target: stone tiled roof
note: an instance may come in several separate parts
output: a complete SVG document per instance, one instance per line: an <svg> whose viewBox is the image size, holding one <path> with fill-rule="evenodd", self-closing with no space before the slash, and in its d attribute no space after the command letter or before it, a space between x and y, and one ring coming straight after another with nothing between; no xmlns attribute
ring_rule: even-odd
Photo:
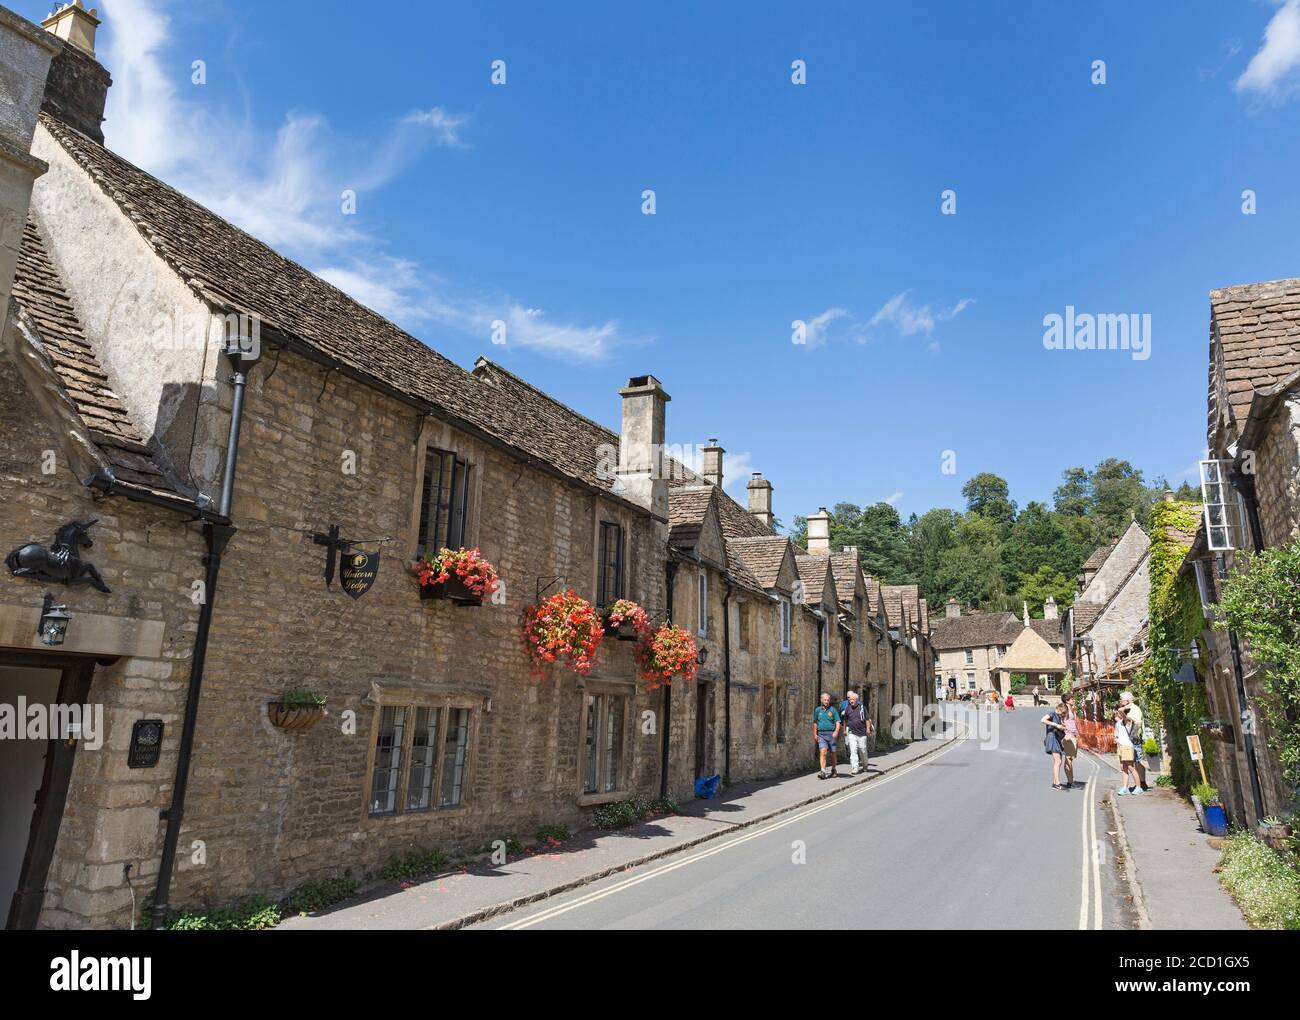
<svg viewBox="0 0 1300 1020"><path fill-rule="evenodd" d="M599 468L602 443L618 443L616 435L495 366L490 378L467 372L425 344L280 253L60 121L42 113L41 123L105 194L115 202L157 254L200 297L214 307L253 314L264 327L286 335L380 385L438 409L533 458L563 476L609 493L615 480Z"/></svg>
<svg viewBox="0 0 1300 1020"><path fill-rule="evenodd" d="M856 554L840 552L831 554L829 558L837 591L837 595L842 603L851 603L855 594L859 569L859 562Z"/></svg>
<svg viewBox="0 0 1300 1020"><path fill-rule="evenodd" d="M932 644L938 650L949 650L1000 645L1012 645L1025 629L1023 619L1008 612L974 613L955 618L941 617L932 621ZM1030 629L1051 645L1064 644L1063 621L1059 616L1057 619L1030 619Z"/></svg>
<svg viewBox="0 0 1300 1020"><path fill-rule="evenodd" d="M1093 603L1075 603L1073 607L1073 633L1076 638L1084 634L1101 615L1105 607L1103 604Z"/></svg>
<svg viewBox="0 0 1300 1020"><path fill-rule="evenodd" d="M874 617L879 613L881 605L881 591L882 587L876 579L868 575L865 578L868 612L870 616Z"/></svg>
<svg viewBox="0 0 1300 1020"><path fill-rule="evenodd" d="M182 495L156 459L140 429L136 426L85 336L74 307L49 256L38 227L31 220L25 224L12 291L19 310L32 322L64 389L88 429L90 437L121 483L168 495Z"/></svg>
<svg viewBox="0 0 1300 1020"><path fill-rule="evenodd" d="M780 570L785 558L788 541L784 536L770 535L745 538L728 538L727 545L729 553L734 551L737 557L752 574L764 589L770 589L776 586L779 579Z"/></svg>
<svg viewBox="0 0 1300 1020"><path fill-rule="evenodd" d="M823 603L830 565L827 557L816 555L795 555L795 565L804 588L805 605L819 606Z"/></svg>
<svg viewBox="0 0 1300 1020"><path fill-rule="evenodd" d="M673 488L669 490L669 540L671 544L685 548L693 548L698 541L709 507L715 499L716 488L708 484L701 486Z"/></svg>
<svg viewBox="0 0 1300 1020"><path fill-rule="evenodd" d="M1228 402L1239 430L1256 392L1279 382L1300 368L1300 279L1286 279L1217 289L1210 293L1212 323L1220 340ZM1215 424L1212 417L1209 424L1212 432Z"/></svg>
<svg viewBox="0 0 1300 1020"><path fill-rule="evenodd" d="M1114 547L1114 543L1097 548L1082 565L1082 571L1096 571L1101 569Z"/></svg>
<svg viewBox="0 0 1300 1020"><path fill-rule="evenodd" d="M733 547L734 539L726 539L727 563L728 571L736 581L739 586L757 594L766 594L766 590L744 560L739 549Z"/></svg>

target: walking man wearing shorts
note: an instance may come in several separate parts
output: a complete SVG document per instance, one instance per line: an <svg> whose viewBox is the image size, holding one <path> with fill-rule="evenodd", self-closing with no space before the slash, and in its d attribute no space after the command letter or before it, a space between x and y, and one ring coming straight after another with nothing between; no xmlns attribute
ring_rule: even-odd
<svg viewBox="0 0 1300 1020"><path fill-rule="evenodd" d="M813 727L814 737L819 754L820 769L817 777L823 780L828 778L826 770L826 760L829 752L831 767L829 777L837 777L836 766L836 744L842 723L839 710L832 706L830 694L823 692L820 697L820 702L814 711Z"/></svg>

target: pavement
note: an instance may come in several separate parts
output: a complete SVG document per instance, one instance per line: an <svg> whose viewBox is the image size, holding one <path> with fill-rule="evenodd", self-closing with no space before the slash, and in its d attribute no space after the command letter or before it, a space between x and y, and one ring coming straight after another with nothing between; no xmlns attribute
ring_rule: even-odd
<svg viewBox="0 0 1300 1020"><path fill-rule="evenodd" d="M1221 852L1210 844L1208 836L1201 830L1193 807L1174 791L1154 785L1140 796L1115 796L1121 781L1113 756L1093 756L1109 769L1104 785L1112 811L1118 816L1117 834L1133 883L1133 894L1140 927L1161 930L1241 930L1249 928L1233 898L1223 889L1215 872Z"/></svg>
<svg viewBox="0 0 1300 1020"><path fill-rule="evenodd" d="M314 914L286 919L278 930L339 930L457 928L557 894L756 825L810 803L831 800L848 791L879 781L882 777L941 750L946 742L938 737L913 742L891 752L872 756L867 774L849 778L844 767L837 779L818 780L814 772L772 782L735 784L713 799L687 801L677 815L661 816L629 828L610 832L595 830L578 833L556 848L521 856L501 866L479 864L417 883L380 885L355 898Z"/></svg>
<svg viewBox="0 0 1300 1020"><path fill-rule="evenodd" d="M994 715L996 729L984 739L956 739L869 782L665 858L616 873L483 922L486 928L631 929L831 929L887 928L1018 929L1132 928L1135 918L1117 869L1104 865L1105 821L1095 790L1102 766L1081 760L1075 789L1054 791L1038 716L1029 711Z"/></svg>

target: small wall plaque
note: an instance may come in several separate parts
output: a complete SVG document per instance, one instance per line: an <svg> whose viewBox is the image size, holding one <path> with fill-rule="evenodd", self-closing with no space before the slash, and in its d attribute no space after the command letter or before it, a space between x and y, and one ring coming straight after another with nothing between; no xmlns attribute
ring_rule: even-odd
<svg viewBox="0 0 1300 1020"><path fill-rule="evenodd" d="M128 755L128 768L150 768L156 766L159 762L163 729L163 721L159 719L139 719L133 725L131 740Z"/></svg>

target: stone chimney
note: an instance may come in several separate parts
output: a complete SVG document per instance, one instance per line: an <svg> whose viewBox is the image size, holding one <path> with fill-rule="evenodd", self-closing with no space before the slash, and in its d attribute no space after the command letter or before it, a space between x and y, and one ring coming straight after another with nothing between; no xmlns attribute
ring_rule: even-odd
<svg viewBox="0 0 1300 1020"><path fill-rule="evenodd" d="M95 58L95 39L96 29L101 23L94 8L87 10L81 0L74 0L54 10L41 24L46 31L77 48L90 57Z"/></svg>
<svg viewBox="0 0 1300 1020"><path fill-rule="evenodd" d="M760 472L754 472L747 486L748 494L748 511L769 529L774 527L774 516L772 512L772 484L764 479Z"/></svg>
<svg viewBox="0 0 1300 1020"><path fill-rule="evenodd" d="M706 482L719 488L723 486L723 461L725 450L719 446L716 437L708 440L709 445L702 449L702 474Z"/></svg>
<svg viewBox="0 0 1300 1020"><path fill-rule="evenodd" d="M1054 597L1049 594L1046 599L1044 605L1044 618L1048 620L1058 619L1058 608Z"/></svg>
<svg viewBox="0 0 1300 1020"><path fill-rule="evenodd" d="M951 619L961 617L960 603L954 597L950 597L945 604L945 618Z"/></svg>
<svg viewBox="0 0 1300 1020"><path fill-rule="evenodd" d="M1030 619L1027 605L1027 601L1022 600L1023 612L1023 624L1025 628L1030 628Z"/></svg>
<svg viewBox="0 0 1300 1020"><path fill-rule="evenodd" d="M87 11L80 0L75 0L53 11L42 23L42 28L64 44L50 65L46 83L43 111L103 144L102 122L111 77L95 58L95 32L100 22L94 9Z"/></svg>
<svg viewBox="0 0 1300 1020"><path fill-rule="evenodd" d="M646 375L629 379L628 385L619 391L622 401L622 422L619 453L619 479L622 485L622 494L631 501L666 519L668 514L668 486L663 461L666 403L671 399L654 376Z"/></svg>
<svg viewBox="0 0 1300 1020"><path fill-rule="evenodd" d="M807 519L807 546L809 554L820 555L829 555L831 551L830 544L830 529L831 517L825 508L821 507L816 514L810 515Z"/></svg>

